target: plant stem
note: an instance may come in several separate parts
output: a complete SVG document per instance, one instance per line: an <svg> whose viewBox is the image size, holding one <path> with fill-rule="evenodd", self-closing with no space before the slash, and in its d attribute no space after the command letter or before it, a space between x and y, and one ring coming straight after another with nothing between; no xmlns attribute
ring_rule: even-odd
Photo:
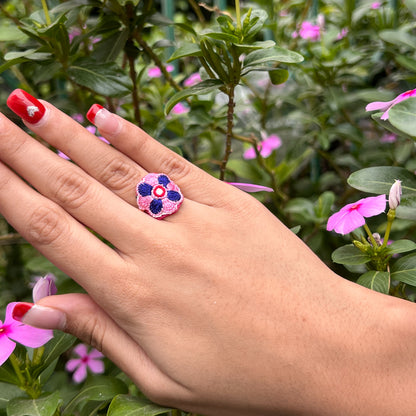
<svg viewBox="0 0 416 416"><path fill-rule="evenodd" d="M222 161L220 169L220 181L225 179L226 166L228 162L230 156L232 152L232 140L233 136L234 116L234 110L235 106L234 97L235 85L231 85L228 89L228 95L229 99L228 104L227 121L226 142L226 146L223 160Z"/></svg>
<svg viewBox="0 0 416 416"><path fill-rule="evenodd" d="M48 8L46 0L41 0L43 9L45 15L45 19L48 26L50 26L52 22L50 17Z"/></svg>
<svg viewBox="0 0 416 416"><path fill-rule="evenodd" d="M137 85L137 75L135 69L135 60L133 57L129 56L126 58L128 59L130 76L133 85L132 94L132 98L134 113L135 120L140 128L144 127L143 126L141 116L139 95Z"/></svg>
<svg viewBox="0 0 416 416"><path fill-rule="evenodd" d="M389 209L387 216L387 222L386 231L383 239L383 243L381 247L386 247L388 243L389 236L391 231L393 220L394 222L395 214L395 210L391 209Z"/></svg>
<svg viewBox="0 0 416 416"><path fill-rule="evenodd" d="M364 226L363 226L369 237L372 245L373 245L374 248L378 247L377 242L376 242L372 233L367 224L365 222Z"/></svg>
<svg viewBox="0 0 416 416"><path fill-rule="evenodd" d="M149 45L142 38L139 33L135 32L134 37L137 41L145 53L145 54L149 56L160 70L167 81L174 89L176 91L181 91L182 87L176 83L172 77L167 70L165 66L159 58L153 51Z"/></svg>

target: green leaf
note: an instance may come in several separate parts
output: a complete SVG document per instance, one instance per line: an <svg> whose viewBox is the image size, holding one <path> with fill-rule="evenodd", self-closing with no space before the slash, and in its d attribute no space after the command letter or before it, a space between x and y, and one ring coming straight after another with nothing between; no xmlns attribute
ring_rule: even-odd
<svg viewBox="0 0 416 416"><path fill-rule="evenodd" d="M388 195L391 187L396 179L402 181L402 196L416 194L416 176L411 172L404 168L387 166L381 166L379 167L373 167L362 169L351 174L347 180L349 185L358 190L375 194L384 194Z"/></svg>
<svg viewBox="0 0 416 416"><path fill-rule="evenodd" d="M244 53L246 54L256 50L266 49L271 48L275 46L275 42L271 40L266 40L268 41L258 41L248 44L235 44L234 46L238 48L240 54Z"/></svg>
<svg viewBox="0 0 416 416"><path fill-rule="evenodd" d="M262 29L267 19L268 19L268 15L266 11L261 9L254 9L250 11L250 19L248 23L245 22L247 18L248 14L243 15L242 19L241 19L244 23L242 28L245 38L252 38L258 34Z"/></svg>
<svg viewBox="0 0 416 416"><path fill-rule="evenodd" d="M25 396L25 393L17 386L12 384L0 382L0 409L5 409L7 406L10 400L16 398L20 396Z"/></svg>
<svg viewBox="0 0 416 416"><path fill-rule="evenodd" d="M37 52L37 49L28 49L28 50L17 52L8 52L3 58L7 61L15 60L21 58L25 58L31 60L40 60L40 61L48 59L51 57L51 53L41 52Z"/></svg>
<svg viewBox="0 0 416 416"><path fill-rule="evenodd" d="M153 416L165 414L174 409L169 409L155 404L146 399L137 397L133 397L126 395L117 395L112 401L108 409L107 416Z"/></svg>
<svg viewBox="0 0 416 416"><path fill-rule="evenodd" d="M393 106L389 111L389 116L388 120L393 126L402 131L416 140L416 97L411 97Z"/></svg>
<svg viewBox="0 0 416 416"><path fill-rule="evenodd" d="M238 43L240 39L237 36L230 33L218 32L208 32L204 33L204 36L207 37L217 40L220 40L226 42L235 43L233 44Z"/></svg>
<svg viewBox="0 0 416 416"><path fill-rule="evenodd" d="M273 85L278 85L282 84L288 80L289 76L289 71L288 71L284 69L275 69L271 71L269 71L269 76L270 80Z"/></svg>
<svg viewBox="0 0 416 416"><path fill-rule="evenodd" d="M405 32L397 30L384 30L379 33L380 38L384 41L399 46L406 46L412 49L416 49L416 37L413 36Z"/></svg>
<svg viewBox="0 0 416 416"><path fill-rule="evenodd" d="M388 272L375 271L373 270L367 272L360 276L360 277L357 281L357 283L363 286L381 293L388 294L390 285L390 276Z"/></svg>
<svg viewBox="0 0 416 416"><path fill-rule="evenodd" d="M315 207L315 211L318 218L327 219L331 212L331 207L332 207L334 203L336 198L334 193L330 191L326 191L320 195Z"/></svg>
<svg viewBox="0 0 416 416"><path fill-rule="evenodd" d="M7 416L51 416L55 415L56 410L62 401L59 392L56 392L43 396L37 399L30 399L18 398L12 399L9 403L7 407Z"/></svg>
<svg viewBox="0 0 416 416"><path fill-rule="evenodd" d="M95 376L89 378L79 393L70 401L62 412L62 416L68 415L72 415L75 410L80 403L90 401L104 401L112 399L115 396L119 394L126 394L128 390L127 386L119 379L106 376Z"/></svg>
<svg viewBox="0 0 416 416"><path fill-rule="evenodd" d="M414 286L416 286L416 252L403 257L399 259L395 262L391 268L391 278L398 281Z"/></svg>
<svg viewBox="0 0 416 416"><path fill-rule="evenodd" d="M217 79L209 79L190 87L176 93L170 98L166 104L165 110L165 114L168 114L177 103L191 96L196 95L200 95L209 93L214 91L218 89L224 85L222 81Z"/></svg>
<svg viewBox="0 0 416 416"><path fill-rule="evenodd" d="M170 62L174 60L190 56L200 56L202 55L201 50L199 45L195 43L183 43L179 48L175 50L167 62Z"/></svg>
<svg viewBox="0 0 416 416"><path fill-rule="evenodd" d="M395 241L389 245L387 247L389 253L392 254L397 254L411 251L416 250L416 243L410 240L406 240L402 239L404 240L399 240Z"/></svg>
<svg viewBox="0 0 416 416"><path fill-rule="evenodd" d="M402 55L400 55L395 57L396 61L402 66L414 72L416 72L416 60L410 57Z"/></svg>
<svg viewBox="0 0 416 416"><path fill-rule="evenodd" d="M277 62L290 63L298 63L303 61L303 56L296 52L290 51L281 47L275 46L276 47L265 49L257 50L252 52L248 54L244 60L244 67L251 67L260 65L266 63L273 63Z"/></svg>
<svg viewBox="0 0 416 416"><path fill-rule="evenodd" d="M362 252L356 247L352 244L348 244L350 245L345 245L338 248L332 253L332 260L336 263L340 264L353 265L359 265L364 264L370 261L371 257L366 254Z"/></svg>
<svg viewBox="0 0 416 416"><path fill-rule="evenodd" d="M132 86L131 80L122 69L118 67L115 63L98 63L87 59L83 59L75 62L68 70L68 74L75 83L88 88L97 93L105 97L119 97L124 96L130 93Z"/></svg>

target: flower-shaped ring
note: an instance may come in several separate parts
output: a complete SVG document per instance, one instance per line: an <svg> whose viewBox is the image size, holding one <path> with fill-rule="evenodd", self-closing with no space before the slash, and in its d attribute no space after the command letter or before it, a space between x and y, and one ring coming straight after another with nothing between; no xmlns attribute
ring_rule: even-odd
<svg viewBox="0 0 416 416"><path fill-rule="evenodd" d="M176 212L183 202L183 196L179 188L166 174L158 173L149 173L137 184L136 189L137 204L139 209L147 213L157 219L162 219Z"/></svg>

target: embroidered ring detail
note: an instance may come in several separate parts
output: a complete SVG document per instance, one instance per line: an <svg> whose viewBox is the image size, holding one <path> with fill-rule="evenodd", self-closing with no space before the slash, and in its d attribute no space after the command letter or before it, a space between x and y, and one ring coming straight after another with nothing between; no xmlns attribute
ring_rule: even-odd
<svg viewBox="0 0 416 416"><path fill-rule="evenodd" d="M180 207L183 201L183 196L179 188L166 174L158 173L149 173L136 185L136 195L138 208L152 216L153 218L162 219L175 213Z"/></svg>

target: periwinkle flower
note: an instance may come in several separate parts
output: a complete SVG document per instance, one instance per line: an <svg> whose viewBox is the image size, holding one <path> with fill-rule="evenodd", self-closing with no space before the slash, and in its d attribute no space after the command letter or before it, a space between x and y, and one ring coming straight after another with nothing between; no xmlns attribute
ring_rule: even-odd
<svg viewBox="0 0 416 416"><path fill-rule="evenodd" d="M315 25L312 23L308 21L304 21L301 25L299 32L294 32L291 36L295 38L299 36L303 39L307 40L316 41L320 40L321 34L321 26L319 25Z"/></svg>
<svg viewBox="0 0 416 416"><path fill-rule="evenodd" d="M258 144L258 150L263 158L270 156L273 151L281 146L282 142L279 136L274 134L267 136ZM243 159L256 159L256 152L254 148L255 147L251 147L245 151L243 155Z"/></svg>
<svg viewBox="0 0 416 416"><path fill-rule="evenodd" d="M190 87L195 85L201 82L202 81L201 76L198 72L191 74L186 80L185 78L184 85L186 87Z"/></svg>
<svg viewBox="0 0 416 416"><path fill-rule="evenodd" d="M149 78L160 78L163 74L160 68L158 67L153 67L149 68L147 73ZM169 72L173 72L174 68L174 66L172 65L167 65L166 67L166 71Z"/></svg>
<svg viewBox="0 0 416 416"><path fill-rule="evenodd" d="M69 372L73 372L73 381L76 383L80 383L86 379L88 371L88 369L93 373L98 374L102 374L105 369L102 359L104 357L102 353L95 349L88 351L88 347L84 344L79 344L72 350L79 358L74 358L69 360L66 364L65 369Z"/></svg>
<svg viewBox="0 0 416 416"><path fill-rule="evenodd" d="M374 197L370 197L364 198L354 203L348 204L335 213L328 219L327 226L327 230L330 231L335 230L337 233L345 235L365 224L365 218L374 216L384 212L386 205L386 199L385 195L381 195Z"/></svg>
<svg viewBox="0 0 416 416"><path fill-rule="evenodd" d="M227 182L231 185L239 189L249 193L264 192L275 192L272 188L260 185L248 183L232 182Z"/></svg>
<svg viewBox="0 0 416 416"><path fill-rule="evenodd" d="M13 352L16 346L16 342L31 348L37 348L42 346L53 338L53 331L49 330L34 328L30 326L13 319L12 314L14 308L17 302L12 302L7 305L5 318L4 322L0 321L0 366L6 361Z"/></svg>
<svg viewBox="0 0 416 416"><path fill-rule="evenodd" d="M368 111L380 110L384 112L380 118L382 120L387 120L389 117L389 111L392 107L401 102L407 99L412 97L416 97L416 89L412 89L400 94L394 99L390 101L384 102L373 102L368 104L365 109Z"/></svg>

